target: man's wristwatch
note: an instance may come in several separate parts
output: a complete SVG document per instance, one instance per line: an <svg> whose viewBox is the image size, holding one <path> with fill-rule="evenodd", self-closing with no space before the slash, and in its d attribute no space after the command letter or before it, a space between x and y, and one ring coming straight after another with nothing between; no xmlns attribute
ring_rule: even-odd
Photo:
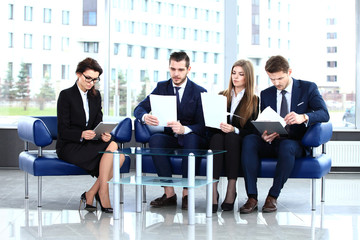
<svg viewBox="0 0 360 240"><path fill-rule="evenodd" d="M308 115L307 114L303 114L305 119L304 123L307 123L309 119Z"/></svg>

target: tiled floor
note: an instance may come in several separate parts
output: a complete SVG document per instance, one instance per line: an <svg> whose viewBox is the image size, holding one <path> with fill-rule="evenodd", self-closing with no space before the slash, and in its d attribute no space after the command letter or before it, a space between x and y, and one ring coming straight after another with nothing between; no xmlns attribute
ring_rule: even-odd
<svg viewBox="0 0 360 240"><path fill-rule="evenodd" d="M245 215L241 214L237 211L231 212L223 212L219 211L210 218L206 218L205 211L205 188L196 189L196 224L191 226L187 225L187 212L181 210L181 199L176 208L155 209L149 208L149 202L143 205L143 213L135 213L135 186L125 186L125 203L122 207L121 220L115 222L110 214L102 214L99 210L96 214L83 211L78 211L80 195L92 185L94 179L88 176L56 177L43 177L43 208L37 208L37 178L29 175L30 187L30 200L24 200L24 173L19 170L0 170L0 239L152 239L263 239L360 239L360 174L328 174L326 181L326 203L320 203L320 181L317 181L317 211L311 211L311 181L304 179L290 179L283 190L278 202L278 212L265 214L260 211L256 213ZM258 183L260 196L259 201L260 210L271 183L271 179L260 179ZM239 179L238 189L237 208L247 199L244 190L243 179ZM159 187L147 187L147 197L149 201L161 195L163 190ZM221 180L220 185L220 204L225 193L226 180ZM176 189L179 197L182 189Z"/></svg>

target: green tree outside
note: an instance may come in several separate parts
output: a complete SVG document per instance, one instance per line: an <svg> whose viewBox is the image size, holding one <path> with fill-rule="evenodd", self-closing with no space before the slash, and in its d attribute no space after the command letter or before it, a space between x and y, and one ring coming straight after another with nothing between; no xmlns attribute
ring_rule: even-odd
<svg viewBox="0 0 360 240"><path fill-rule="evenodd" d="M45 103L50 101L55 100L55 92L53 88L49 78L47 77L43 83L40 89L40 93L36 94L36 99L39 104L40 110L44 110Z"/></svg>
<svg viewBox="0 0 360 240"><path fill-rule="evenodd" d="M30 94L29 81L28 72L26 68L26 64L25 63L21 63L21 69L18 75L18 81L16 82L14 87L16 95L16 99L22 102L23 104L24 111L26 111L30 100Z"/></svg>
<svg viewBox="0 0 360 240"><path fill-rule="evenodd" d="M127 82L122 72L123 71L119 71L117 77L118 79L116 87L116 82L115 80L114 83L114 87L111 87L110 92L110 101L112 104L116 104L114 102L115 90L117 86L117 89L117 90L119 97L119 115L122 116L126 116L126 109L127 89Z"/></svg>
<svg viewBox="0 0 360 240"><path fill-rule="evenodd" d="M14 88L14 79L12 75L12 65L10 64L8 64L7 76L6 77L4 80L4 82L1 87L1 98L5 100L7 100L11 102L15 100L16 96L16 94Z"/></svg>

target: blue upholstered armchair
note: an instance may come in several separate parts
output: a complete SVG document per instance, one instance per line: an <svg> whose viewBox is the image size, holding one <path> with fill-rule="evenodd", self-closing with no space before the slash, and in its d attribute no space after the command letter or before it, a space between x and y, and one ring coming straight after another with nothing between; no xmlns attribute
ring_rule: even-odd
<svg viewBox="0 0 360 240"><path fill-rule="evenodd" d="M87 175L88 173L84 170L74 165L59 159L55 150L43 150L43 148L50 145L53 141L57 139L57 116L46 116L42 117L24 117L19 120L18 125L18 137L23 140L25 144L24 151L19 154L19 168L25 172L25 198L29 197L28 188L28 174L38 177L38 207L41 207L42 193L42 176L53 176L76 175ZM112 132L115 141L119 143L123 148L123 143L131 141L132 131L132 123L130 118L124 118ZM126 157L124 164L120 169L121 173L128 173L130 169L130 158ZM37 150L29 150L29 144L32 144L37 147Z"/></svg>

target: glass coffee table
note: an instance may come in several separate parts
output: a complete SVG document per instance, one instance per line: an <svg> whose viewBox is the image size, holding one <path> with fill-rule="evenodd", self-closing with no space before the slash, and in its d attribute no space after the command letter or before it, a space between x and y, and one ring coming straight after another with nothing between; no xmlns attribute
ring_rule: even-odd
<svg viewBox="0 0 360 240"><path fill-rule="evenodd" d="M113 154L113 180L108 182L113 184L114 198L114 213L113 211L114 220L118 220L120 216L120 184L128 184L136 186L136 212L141 212L142 208L142 186L161 186L184 187L188 187L188 214L189 224L195 224L195 188L206 186L206 216L210 218L212 215L212 183L218 180L213 180L213 155L227 152L224 150L212 150L186 149L170 149L164 148L160 149L154 148L138 148L125 148L115 152L102 152ZM184 156L188 157L188 178L169 178L154 176L142 176L142 156L145 155L150 156L159 155L183 157ZM120 179L120 154L131 155L136 155L136 175ZM205 157L207 161L206 178L195 178L195 157Z"/></svg>

